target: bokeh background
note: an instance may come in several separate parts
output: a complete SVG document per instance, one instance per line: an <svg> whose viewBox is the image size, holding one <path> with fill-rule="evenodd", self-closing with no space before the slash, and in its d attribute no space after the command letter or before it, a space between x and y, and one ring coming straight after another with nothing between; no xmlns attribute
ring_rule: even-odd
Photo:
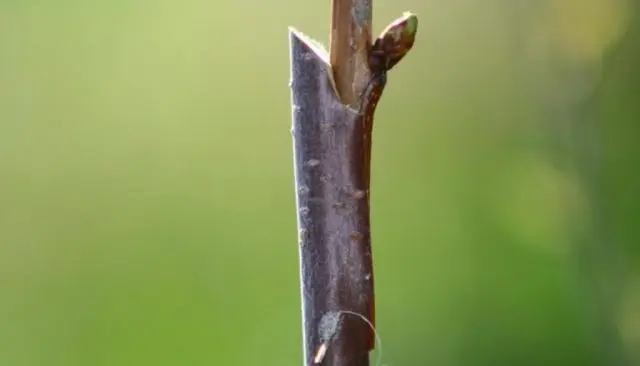
<svg viewBox="0 0 640 366"><path fill-rule="evenodd" d="M324 43L328 40L329 1L264 1L240 2L143 0L77 1L0 1L0 366L150 365L301 365L301 335L290 123L288 26L292 25ZM372 211L378 323L386 365L582 365L640 365L640 173L640 2L628 0L458 0L452 1L376 0L373 13L376 32L407 9L420 16L417 44L408 57L392 72L376 118L372 189Z"/></svg>

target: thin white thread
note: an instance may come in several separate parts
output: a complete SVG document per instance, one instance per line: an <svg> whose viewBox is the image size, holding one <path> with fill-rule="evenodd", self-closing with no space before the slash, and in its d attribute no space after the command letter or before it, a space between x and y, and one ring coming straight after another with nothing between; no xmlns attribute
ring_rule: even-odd
<svg viewBox="0 0 640 366"><path fill-rule="evenodd" d="M370 320L363 315L359 313L348 310L341 310L337 312L340 314L350 314L355 316L361 319L370 327L374 334L375 339L379 350L377 359L376 366L382 366L382 356L383 352L381 339L375 327Z"/></svg>

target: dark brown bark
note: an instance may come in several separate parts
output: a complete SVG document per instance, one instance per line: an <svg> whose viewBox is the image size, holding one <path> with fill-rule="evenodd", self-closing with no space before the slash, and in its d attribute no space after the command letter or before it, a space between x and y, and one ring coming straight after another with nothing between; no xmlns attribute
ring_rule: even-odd
<svg viewBox="0 0 640 366"><path fill-rule="evenodd" d="M330 79L331 68L325 51L314 46L312 42L301 34L290 30L291 56L291 75L295 180L299 243L303 321L304 365L365 366L369 364L368 355L373 339L372 327L361 318L345 311L359 314L373 322L373 281L368 199L363 165L363 133L362 114L339 101Z"/></svg>

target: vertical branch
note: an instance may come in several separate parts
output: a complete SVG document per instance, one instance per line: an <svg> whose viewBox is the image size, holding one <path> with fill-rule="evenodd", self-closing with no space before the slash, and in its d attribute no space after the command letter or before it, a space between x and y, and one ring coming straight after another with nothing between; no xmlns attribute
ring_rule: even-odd
<svg viewBox="0 0 640 366"><path fill-rule="evenodd" d="M331 70L324 51L315 47L311 40L292 30L290 36L292 63L292 84L294 163L297 213L299 236L300 267L303 319L304 364L308 366L316 364L343 366L367 366L371 331L368 325L358 317L341 315L343 311L350 311L372 319L373 297L372 266L369 220L369 208L364 189L365 185L360 157L362 149L362 127L359 113L343 104L336 98L329 74Z"/></svg>
<svg viewBox="0 0 640 366"><path fill-rule="evenodd" d="M374 112L386 81L386 72L401 59L412 46L417 26L417 18L409 12L390 25L372 46L370 38L371 0L334 0L330 55L301 33L290 29L293 145L303 322L304 365L369 366L369 351L374 347L374 302L372 257L370 233L369 182L371 139Z"/></svg>
<svg viewBox="0 0 640 366"><path fill-rule="evenodd" d="M362 93L370 78L368 63L368 53L371 46L372 0L331 0L332 8L331 30L329 42L330 63L332 67L336 90L343 103L355 108L359 106L358 98Z"/></svg>

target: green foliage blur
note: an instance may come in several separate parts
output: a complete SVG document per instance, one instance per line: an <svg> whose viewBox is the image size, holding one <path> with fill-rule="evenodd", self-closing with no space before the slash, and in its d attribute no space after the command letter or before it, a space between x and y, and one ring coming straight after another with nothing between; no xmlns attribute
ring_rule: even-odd
<svg viewBox="0 0 640 366"><path fill-rule="evenodd" d="M289 24L323 42L328 41L329 1L289 2L141 1L0 1L0 366L151 365L301 365L300 301L291 150L288 33ZM637 161L640 133L640 3L621 0L509 0L405 1L375 0L374 21L376 33L407 9L419 14L417 45L391 74L376 117L372 188L372 209L377 317L385 365L542 365L640 365L640 171Z"/></svg>

